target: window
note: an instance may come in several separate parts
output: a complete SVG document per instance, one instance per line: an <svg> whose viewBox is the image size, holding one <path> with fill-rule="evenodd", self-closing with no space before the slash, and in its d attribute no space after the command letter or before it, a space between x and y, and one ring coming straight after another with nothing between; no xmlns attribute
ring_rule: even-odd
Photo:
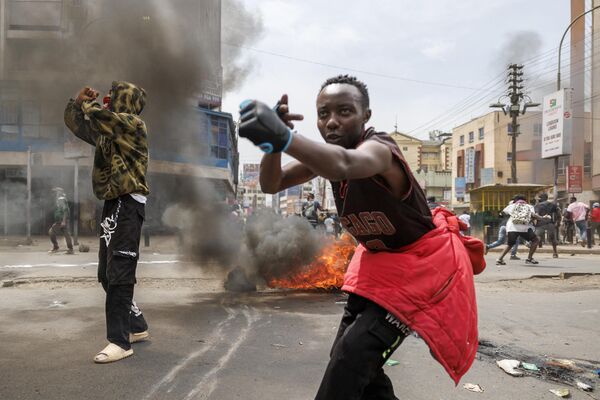
<svg viewBox="0 0 600 400"><path fill-rule="evenodd" d="M512 152L507 152L507 161L512 161Z"/></svg>
<svg viewBox="0 0 600 400"><path fill-rule="evenodd" d="M459 145L462 146L464 145L464 135L461 135L459 141Z"/></svg>
<svg viewBox="0 0 600 400"><path fill-rule="evenodd" d="M215 158L227 160L229 155L229 130L227 121L216 116L210 116L210 155Z"/></svg>
<svg viewBox="0 0 600 400"><path fill-rule="evenodd" d="M16 101L4 101L0 103L0 140L13 141L19 140L20 135L20 131L18 123L19 105Z"/></svg>
<svg viewBox="0 0 600 400"><path fill-rule="evenodd" d="M402 149L402 151L408 151L408 147L406 146L405 145Z"/></svg>
<svg viewBox="0 0 600 400"><path fill-rule="evenodd" d="M542 124L540 123L535 123L533 127L533 130L534 136L541 136L542 132Z"/></svg>
<svg viewBox="0 0 600 400"><path fill-rule="evenodd" d="M469 143L473 143L474 141L474 132L469 132L468 136L469 140Z"/></svg>
<svg viewBox="0 0 600 400"><path fill-rule="evenodd" d="M478 131L478 137L480 140L484 139L484 128L479 128Z"/></svg>

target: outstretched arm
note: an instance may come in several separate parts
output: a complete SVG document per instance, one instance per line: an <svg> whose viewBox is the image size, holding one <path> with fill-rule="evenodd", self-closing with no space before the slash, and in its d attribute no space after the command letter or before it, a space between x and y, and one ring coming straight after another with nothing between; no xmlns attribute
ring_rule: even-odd
<svg viewBox="0 0 600 400"><path fill-rule="evenodd" d="M330 180L337 181L348 179L359 179L381 174L391 168L393 160L392 151L385 145L375 141L369 141L364 143L356 149L348 149L335 145L315 142L293 133L273 110L263 103L256 101L245 103L241 111L240 136L247 138L268 153L277 153L286 152L300 162L304 167L303 172L308 176L307 170ZM274 167L269 181L273 182L274 187L283 180L284 174L280 169L280 156L270 155L263 161L262 173Z"/></svg>
<svg viewBox="0 0 600 400"><path fill-rule="evenodd" d="M260 170L260 178L261 190L265 193L274 194L290 187L304 183L314 178L316 174L303 164L294 160L281 167L281 153L274 154L265 154L262 158Z"/></svg>

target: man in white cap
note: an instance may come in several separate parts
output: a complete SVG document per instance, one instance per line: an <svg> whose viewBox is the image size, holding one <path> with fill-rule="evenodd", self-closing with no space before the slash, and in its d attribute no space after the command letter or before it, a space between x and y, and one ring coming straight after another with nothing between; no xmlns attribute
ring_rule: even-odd
<svg viewBox="0 0 600 400"><path fill-rule="evenodd" d="M56 187L51 190L55 192L56 197L55 201L54 222L48 231L53 247L48 253L52 254L56 253L60 250L57 239L57 234L65 237L67 248L66 254L74 254L73 246L68 226L70 213L67 199L64 191L61 187Z"/></svg>

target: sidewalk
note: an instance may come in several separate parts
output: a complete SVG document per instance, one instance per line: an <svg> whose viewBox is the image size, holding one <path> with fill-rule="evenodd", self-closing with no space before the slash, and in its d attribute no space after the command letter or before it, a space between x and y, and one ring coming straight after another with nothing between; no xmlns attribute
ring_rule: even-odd
<svg viewBox="0 0 600 400"><path fill-rule="evenodd" d="M29 245L25 236L0 236L0 253L9 252L45 252L51 249L52 245L48 236L32 236L32 240ZM140 253L148 252L169 253L177 253L178 245L176 236L158 236L150 236L150 245L146 248L143 235L140 241ZM79 243L88 246L91 253L97 253L99 246L99 238L94 236L79 236ZM66 250L65 239L59 236L58 241L61 250ZM75 253L79 252L78 245L74 245Z"/></svg>
<svg viewBox="0 0 600 400"><path fill-rule="evenodd" d="M558 245L557 249L559 254L565 254L572 255L570 254L600 255L600 245L597 244L591 248L584 247L577 245L565 244L567 245ZM553 254L553 249L551 244L544 244L543 247L536 250L536 254ZM490 249L488 254L493 253L501 253L505 248L505 244L493 249ZM519 245L519 253L525 253L529 249L524 245Z"/></svg>

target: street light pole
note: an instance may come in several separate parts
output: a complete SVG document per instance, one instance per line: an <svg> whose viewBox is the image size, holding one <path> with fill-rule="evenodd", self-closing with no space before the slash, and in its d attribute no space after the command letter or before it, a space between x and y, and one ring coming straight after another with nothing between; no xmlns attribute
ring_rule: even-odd
<svg viewBox="0 0 600 400"><path fill-rule="evenodd" d="M561 60L562 48L563 42L568 32L573 25L581 18L591 12L595 10L600 8L600 5L593 7L589 10L581 14L572 20L572 22L568 25L563 34L560 41L558 51L558 59L557 82L557 91L561 91ZM554 202L557 202L558 198L558 176L559 156L555 156L554 159L554 175L553 194Z"/></svg>

